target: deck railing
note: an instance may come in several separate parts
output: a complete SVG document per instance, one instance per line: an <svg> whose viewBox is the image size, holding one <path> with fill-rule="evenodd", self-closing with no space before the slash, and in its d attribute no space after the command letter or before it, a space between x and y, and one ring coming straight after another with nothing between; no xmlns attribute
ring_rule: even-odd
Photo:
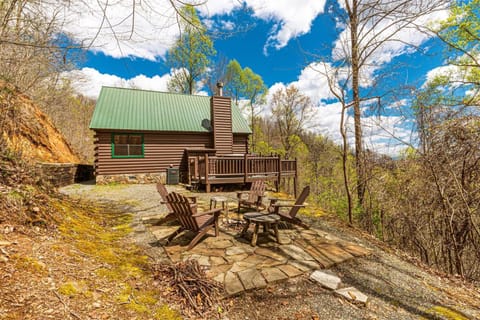
<svg viewBox="0 0 480 320"><path fill-rule="evenodd" d="M261 179L279 182L281 178L292 177L296 177L297 171L297 164L296 160L286 160L282 159L278 156L260 156L248 154L240 155L207 156L207 154L202 156L195 156L189 157L189 165L188 169L189 173L190 181L197 181L203 184L206 184L208 189L210 184L229 183L246 183Z"/></svg>
<svg viewBox="0 0 480 320"><path fill-rule="evenodd" d="M281 160L280 165L281 163L281 171L280 169L281 174L283 177L287 177L296 176L297 172L297 163L296 159L294 160Z"/></svg>

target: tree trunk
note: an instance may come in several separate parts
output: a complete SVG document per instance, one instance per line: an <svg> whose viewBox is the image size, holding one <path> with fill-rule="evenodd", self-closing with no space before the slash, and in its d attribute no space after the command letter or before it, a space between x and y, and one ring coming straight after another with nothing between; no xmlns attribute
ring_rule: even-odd
<svg viewBox="0 0 480 320"><path fill-rule="evenodd" d="M344 184L347 197L347 204L349 225L352 226L353 224L353 213L352 198L349 185L348 170L347 166L348 156L348 144L346 130L344 122L346 108L343 104L342 109L340 124L340 130L342 137L343 144L342 155L342 164Z"/></svg>
<svg viewBox="0 0 480 320"><path fill-rule="evenodd" d="M252 153L255 153L256 150L255 145L255 124L254 119L255 121L254 114L254 110L253 101L250 101L251 113L251 128L252 132L251 137L251 147Z"/></svg>
<svg viewBox="0 0 480 320"><path fill-rule="evenodd" d="M357 14L358 4L357 0L354 0L349 11L350 20L351 42L351 47L352 87L354 115L354 125L355 147L355 156L357 180L357 190L358 202L360 206L363 206L366 184L365 169L362 134L360 102L359 83L360 61L358 42L358 18Z"/></svg>

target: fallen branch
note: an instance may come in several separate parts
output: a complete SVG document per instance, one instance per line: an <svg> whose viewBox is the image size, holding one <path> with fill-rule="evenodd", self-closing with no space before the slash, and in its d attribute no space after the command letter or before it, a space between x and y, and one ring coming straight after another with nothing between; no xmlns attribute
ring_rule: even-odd
<svg viewBox="0 0 480 320"><path fill-rule="evenodd" d="M181 301L186 310L190 311L192 310L198 315L204 315L220 303L220 294L222 287L220 284L207 278L204 272L196 260L186 260L188 261L178 263L174 265L156 265L154 268L154 279L168 283L166 284L173 289L172 293L174 297Z"/></svg>
<svg viewBox="0 0 480 320"><path fill-rule="evenodd" d="M76 318L80 320L81 320L81 317L79 316L70 309L60 296L55 290L52 290L52 291L63 305L64 306L64 310L69 313Z"/></svg>

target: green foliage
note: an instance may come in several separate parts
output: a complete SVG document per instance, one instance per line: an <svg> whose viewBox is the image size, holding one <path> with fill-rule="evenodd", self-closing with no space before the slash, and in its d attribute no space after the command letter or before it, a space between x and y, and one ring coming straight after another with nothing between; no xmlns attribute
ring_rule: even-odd
<svg viewBox="0 0 480 320"><path fill-rule="evenodd" d="M400 152L400 154L401 158L408 159L414 159L417 155L417 151L414 147L410 146Z"/></svg>
<svg viewBox="0 0 480 320"><path fill-rule="evenodd" d="M239 100L242 99L248 100L250 105L258 104L262 102L267 92L267 89L261 76L253 72L253 70L248 67L242 68L236 59L230 61L227 66L225 82L224 86L225 94L232 97L234 101L238 104Z"/></svg>
<svg viewBox="0 0 480 320"><path fill-rule="evenodd" d="M206 75L207 68L210 64L210 57L216 53L211 39L207 33L206 27L201 22L193 6L187 5L181 9L181 17L180 26L182 30L182 34L175 44L167 53L166 62L175 72L167 85L169 91L173 92L191 94L195 93L196 82L200 80L202 76Z"/></svg>
<svg viewBox="0 0 480 320"><path fill-rule="evenodd" d="M243 96L244 86L243 71L241 66L236 59L230 61L227 67L224 86L225 95L232 97L233 101L238 105L239 99Z"/></svg>
<svg viewBox="0 0 480 320"><path fill-rule="evenodd" d="M343 183L343 174L341 152L341 148L330 140L320 135L312 133L308 133L300 136L306 149L304 155L299 158L300 177L303 185L310 185L312 191L311 196L312 200L318 205L330 213L334 213L343 219L347 219L347 210L348 204ZM349 174L354 175L355 169L353 156L349 155L348 166Z"/></svg>
<svg viewBox="0 0 480 320"><path fill-rule="evenodd" d="M253 108L253 105L256 104L262 103L265 96L267 92L267 89L265 85L261 76L253 72L253 70L248 67L245 67L242 72L242 77L241 77L244 87L243 91L244 95L249 101L251 107Z"/></svg>
<svg viewBox="0 0 480 320"><path fill-rule="evenodd" d="M275 153L275 149L266 142L261 140L257 142L257 146L256 147L257 153L264 155L272 154Z"/></svg>
<svg viewBox="0 0 480 320"><path fill-rule="evenodd" d="M470 105L478 104L480 101L479 88L480 90L480 49L479 45L480 39L480 0L472 0L470 1L459 1L455 2L451 9L449 17L440 23L436 31L439 38L447 44L447 63L452 67L448 73L439 75L430 82L430 86L445 89L446 86L449 90L450 95L454 91L458 92L457 95L461 95L464 99L458 99L461 104Z"/></svg>
<svg viewBox="0 0 480 320"><path fill-rule="evenodd" d="M256 142L256 153L264 155L276 154L284 157L285 152L281 146L273 140L273 135L270 131L266 126L265 120L261 118L257 118L255 127L253 131L255 136L254 139Z"/></svg>
<svg viewBox="0 0 480 320"><path fill-rule="evenodd" d="M250 138L251 150L254 152L258 152L256 148L255 125L255 120L258 113L256 107L264 102L268 90L263 81L262 77L254 72L251 68L247 67L242 69L241 65L235 60L233 60L228 63L225 80L225 94L231 96L236 104L239 104L240 99L244 99L248 101L248 105L250 109L250 122L253 134Z"/></svg>
<svg viewBox="0 0 480 320"><path fill-rule="evenodd" d="M454 51L460 50L465 53L469 51L473 53L478 52L478 42L480 39L480 0L473 0L469 1L458 1L452 6L449 17L441 23L438 30L441 37L450 45L450 49Z"/></svg>

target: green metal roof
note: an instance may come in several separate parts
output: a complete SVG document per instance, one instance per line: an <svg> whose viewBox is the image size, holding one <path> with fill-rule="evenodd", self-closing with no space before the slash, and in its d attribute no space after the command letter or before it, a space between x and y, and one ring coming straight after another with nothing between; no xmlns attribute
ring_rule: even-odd
<svg viewBox="0 0 480 320"><path fill-rule="evenodd" d="M206 119L210 121L210 97L169 93L143 90L108 87L102 87L90 124L91 129L137 130L142 131L171 131L194 132L210 132L202 124ZM252 133L245 119L242 115L238 107L232 104L232 133Z"/></svg>

